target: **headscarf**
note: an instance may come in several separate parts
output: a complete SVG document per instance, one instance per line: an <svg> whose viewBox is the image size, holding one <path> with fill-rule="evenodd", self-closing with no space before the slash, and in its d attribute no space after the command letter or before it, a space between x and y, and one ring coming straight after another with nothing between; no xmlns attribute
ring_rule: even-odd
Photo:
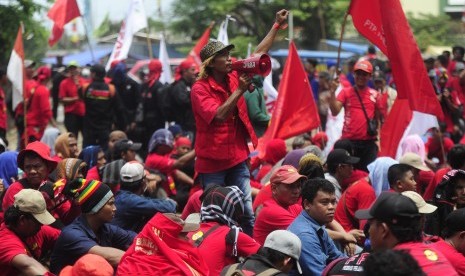
<svg viewBox="0 0 465 276"><path fill-rule="evenodd" d="M184 71L190 69L191 67L195 67L198 72L198 67L196 63L189 59L184 59L186 60L182 61L176 69L175 72L175 81L177 81L181 79Z"/></svg>
<svg viewBox="0 0 465 276"><path fill-rule="evenodd" d="M69 131L58 136L55 142L55 149L56 155L62 158L70 158L69 143L68 137L69 138L75 135Z"/></svg>
<svg viewBox="0 0 465 276"><path fill-rule="evenodd" d="M162 66L161 62L157 59L153 59L149 62L148 66L149 72L147 78L147 82L150 88L151 87L152 87L155 82L158 81L161 75L162 71Z"/></svg>
<svg viewBox="0 0 465 276"><path fill-rule="evenodd" d="M119 86L125 84L126 80L126 64L123 62L118 62L112 70L112 83L117 86Z"/></svg>
<svg viewBox="0 0 465 276"><path fill-rule="evenodd" d="M209 275L208 267L206 263L200 255L198 249L185 240L179 239L178 236L181 232L182 226L161 213L157 213L145 226L142 230L136 237L134 241L123 256L118 266L117 275L128 275L145 274L149 271L159 271L162 275L164 271L168 275L191 275L196 276L205 275Z"/></svg>
<svg viewBox="0 0 465 276"><path fill-rule="evenodd" d="M286 145L284 140L280 139L271 139L266 146L265 153L263 160L268 163L272 165L274 165L286 155L287 151Z"/></svg>
<svg viewBox="0 0 465 276"><path fill-rule="evenodd" d="M12 177L16 178L18 175L18 169L17 160L18 152L14 151L7 151L0 154L0 177L3 181L4 188L5 190L12 184L11 179Z"/></svg>
<svg viewBox="0 0 465 276"><path fill-rule="evenodd" d="M387 176L388 170L391 165L397 164L399 162L389 157L379 157L374 161L367 166L369 173L369 178L374 189L377 197L379 196L382 191L386 191L390 189L389 181Z"/></svg>
<svg viewBox="0 0 465 276"><path fill-rule="evenodd" d="M409 152L414 153L420 156L423 162L424 162L426 156L425 145L423 141L419 135L418 134L414 134L412 135L408 135L403 141L401 145L401 149L402 151L401 156L405 155L404 154Z"/></svg>
<svg viewBox="0 0 465 276"><path fill-rule="evenodd" d="M40 141L43 143L48 145L50 149L50 154L52 157L55 156L55 143L57 138L60 134L60 130L58 128L52 127L48 127L45 131L43 136Z"/></svg>
<svg viewBox="0 0 465 276"><path fill-rule="evenodd" d="M98 157L98 153L102 150L100 146L94 145L90 145L92 146L88 146L81 151L79 155L79 159L83 160L88 165L88 169L89 169L97 165Z"/></svg>
<svg viewBox="0 0 465 276"><path fill-rule="evenodd" d="M192 145L192 144L191 140L187 137L181 137L183 136L179 137L175 140L175 147L186 146L187 146L191 147Z"/></svg>
<svg viewBox="0 0 465 276"><path fill-rule="evenodd" d="M85 162L79 159L73 158L65 158L58 163L57 168L57 179L63 179L63 178L69 181L76 179L79 171L83 171L83 175L85 176L86 175L87 165Z"/></svg>
<svg viewBox="0 0 465 276"><path fill-rule="evenodd" d="M164 129L157 129L152 135L149 141L148 148L148 152L150 153L154 152L157 146L162 145L166 145L172 148L173 148L174 145L174 141L172 133L168 130Z"/></svg>
<svg viewBox="0 0 465 276"><path fill-rule="evenodd" d="M36 74L37 74L37 81L40 82L41 82L51 77L51 73L52 73L50 68L46 66L43 66L39 67Z"/></svg>
<svg viewBox="0 0 465 276"><path fill-rule="evenodd" d="M202 223L205 222L213 221L229 227L238 226L241 218L244 214L245 207L244 206L244 196L241 190L236 186L220 187L222 186L213 186L208 188L200 198L202 202L200 213Z"/></svg>

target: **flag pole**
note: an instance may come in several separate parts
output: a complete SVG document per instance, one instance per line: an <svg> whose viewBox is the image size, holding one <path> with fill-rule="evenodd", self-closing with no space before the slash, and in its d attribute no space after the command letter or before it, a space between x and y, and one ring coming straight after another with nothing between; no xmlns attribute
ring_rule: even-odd
<svg viewBox="0 0 465 276"><path fill-rule="evenodd" d="M87 24L82 16L81 15L82 22L84 27L86 40L89 47L89 49L91 54L92 60L95 65L96 61L92 45L91 45L88 33L88 29Z"/></svg>
<svg viewBox="0 0 465 276"><path fill-rule="evenodd" d="M26 77L24 63L24 58L23 56L22 65L22 84L23 90L22 88L23 94L23 118L24 116L23 122L24 128L23 132L24 138L24 147L25 149L28 143L27 126L27 109L28 104L26 102L26 87L25 83ZM21 40L24 33L24 24L21 20L20 24L21 32ZM21 136L20 139L21 141Z"/></svg>
<svg viewBox="0 0 465 276"><path fill-rule="evenodd" d="M343 37L345 30L345 26L347 21L348 13L349 15L348 11L347 11L344 16L343 21L341 28L341 32L339 40L339 44L338 48L337 59L336 67L337 73L337 77L339 77L340 71L341 73L340 64L340 56L342 44Z"/></svg>

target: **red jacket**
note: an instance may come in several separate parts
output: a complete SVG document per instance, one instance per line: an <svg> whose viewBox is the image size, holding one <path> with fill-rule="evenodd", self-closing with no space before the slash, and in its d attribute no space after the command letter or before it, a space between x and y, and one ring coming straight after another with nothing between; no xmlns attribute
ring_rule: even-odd
<svg viewBox="0 0 465 276"><path fill-rule="evenodd" d="M257 144L257 139L249 118L246 103L242 96L237 103L237 108L231 116L223 122L218 122L214 121L218 109L238 87L238 76L236 72L228 73L227 80L228 87L227 90L215 81L213 77L209 77L198 81L192 86L191 98L197 131L195 147L197 157L196 164L196 170L201 173L215 172L230 168L246 160L249 152L246 139L250 138L255 148Z"/></svg>

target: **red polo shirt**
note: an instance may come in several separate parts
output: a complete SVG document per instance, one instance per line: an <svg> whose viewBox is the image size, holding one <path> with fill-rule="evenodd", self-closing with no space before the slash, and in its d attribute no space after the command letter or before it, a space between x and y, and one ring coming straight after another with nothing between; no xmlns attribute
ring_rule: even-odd
<svg viewBox="0 0 465 276"><path fill-rule="evenodd" d="M39 232L35 235L26 239L27 247L17 235L6 227L4 223L0 227L0 249L0 271L1 276L19 275L19 272L11 264L14 257L21 254L25 254L38 260L41 257L42 253L52 249L60 233L60 231L49 226L42 226Z"/></svg>
<svg viewBox="0 0 465 276"><path fill-rule="evenodd" d="M249 150L247 144L247 139L250 138L255 147L257 143L257 139L247 113L247 107L244 98L241 96L232 115L223 122L218 122L214 120L219 107L225 103L232 93L234 93L238 87L238 73L234 71L228 74L224 84L217 83L213 77L209 77L198 81L193 85L191 95L192 106L197 127L195 148L197 158L195 164L196 171L200 173L209 173L221 171L228 169L244 161L248 158Z"/></svg>
<svg viewBox="0 0 465 276"><path fill-rule="evenodd" d="M341 224L345 231L349 231L352 229L356 229L352 222L353 220L358 221L355 217L355 211L362 209L368 209L376 199L375 191L371 185L364 178L354 183L343 192L336 208L335 216L335 220ZM366 220L359 220L359 229L363 230Z"/></svg>
<svg viewBox="0 0 465 276"><path fill-rule="evenodd" d="M342 103L345 112L344 122L341 139L362 140L366 140L375 139L376 137L367 135L367 121L365 116L359 99L353 86L342 90L337 96L337 100ZM364 89L359 91L365 109L369 118L374 118L376 109L381 110L382 108L382 104L378 92L366 86Z"/></svg>
<svg viewBox="0 0 465 276"><path fill-rule="evenodd" d="M267 235L273 231L278 230L285 230L300 213L302 211L302 207L300 203L297 203L286 208L277 203L275 199L273 198L264 203L263 207L259 213L256 219L254 226L253 237L259 244L263 245L266 239Z"/></svg>
<svg viewBox="0 0 465 276"><path fill-rule="evenodd" d="M409 242L396 245L393 249L396 250L406 250L418 263L418 264L422 269L428 276L446 276L458 275L454 268L449 261L440 251L436 249L430 244L425 244L421 242Z"/></svg>
<svg viewBox="0 0 465 276"><path fill-rule="evenodd" d="M452 265L459 275L465 275L465 256L461 253L456 250L452 245L443 240L441 240L435 243L429 244L431 247L441 252L448 260Z"/></svg>
<svg viewBox="0 0 465 276"><path fill-rule="evenodd" d="M430 159L434 157L438 158L440 163L438 164L443 164L444 162L444 158L442 150L442 147L439 141L430 136L425 144L425 147L427 151L427 155ZM450 150L454 145L454 143L451 139L447 137L443 137L443 142L444 154L447 158L447 155Z"/></svg>
<svg viewBox="0 0 465 276"><path fill-rule="evenodd" d="M61 82L59 88L59 96L60 100L66 97L75 97L79 96L78 93L78 89L72 77L68 77ZM83 100L81 99L80 99L76 101L65 105L64 108L65 114L68 113L75 114L79 116L84 116L85 114L85 105ZM84 82L81 78L79 80L81 87L83 86Z"/></svg>

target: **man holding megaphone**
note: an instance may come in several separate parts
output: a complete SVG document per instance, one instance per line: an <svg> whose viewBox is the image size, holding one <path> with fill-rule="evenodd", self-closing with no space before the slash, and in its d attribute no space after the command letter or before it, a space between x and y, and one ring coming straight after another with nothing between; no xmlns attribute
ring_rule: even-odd
<svg viewBox="0 0 465 276"><path fill-rule="evenodd" d="M198 173L198 177L204 189L211 185L216 184L227 186L238 186L245 195L245 217L241 224L245 233L252 235L254 220L250 184L250 175L247 163L249 150L246 142L250 139L255 147L257 143L257 139L247 113L247 106L242 95L249 90L252 74L266 75L271 69L269 58L266 54L271 47L279 29L285 28L288 15L288 11L283 9L276 13L275 23L264 39L259 44L250 58L233 64L230 57L230 52L235 45L225 45L218 41L211 41L200 51L200 57L202 62L198 79L192 87L191 96L193 110L197 128L195 147L197 156L195 168Z"/></svg>

